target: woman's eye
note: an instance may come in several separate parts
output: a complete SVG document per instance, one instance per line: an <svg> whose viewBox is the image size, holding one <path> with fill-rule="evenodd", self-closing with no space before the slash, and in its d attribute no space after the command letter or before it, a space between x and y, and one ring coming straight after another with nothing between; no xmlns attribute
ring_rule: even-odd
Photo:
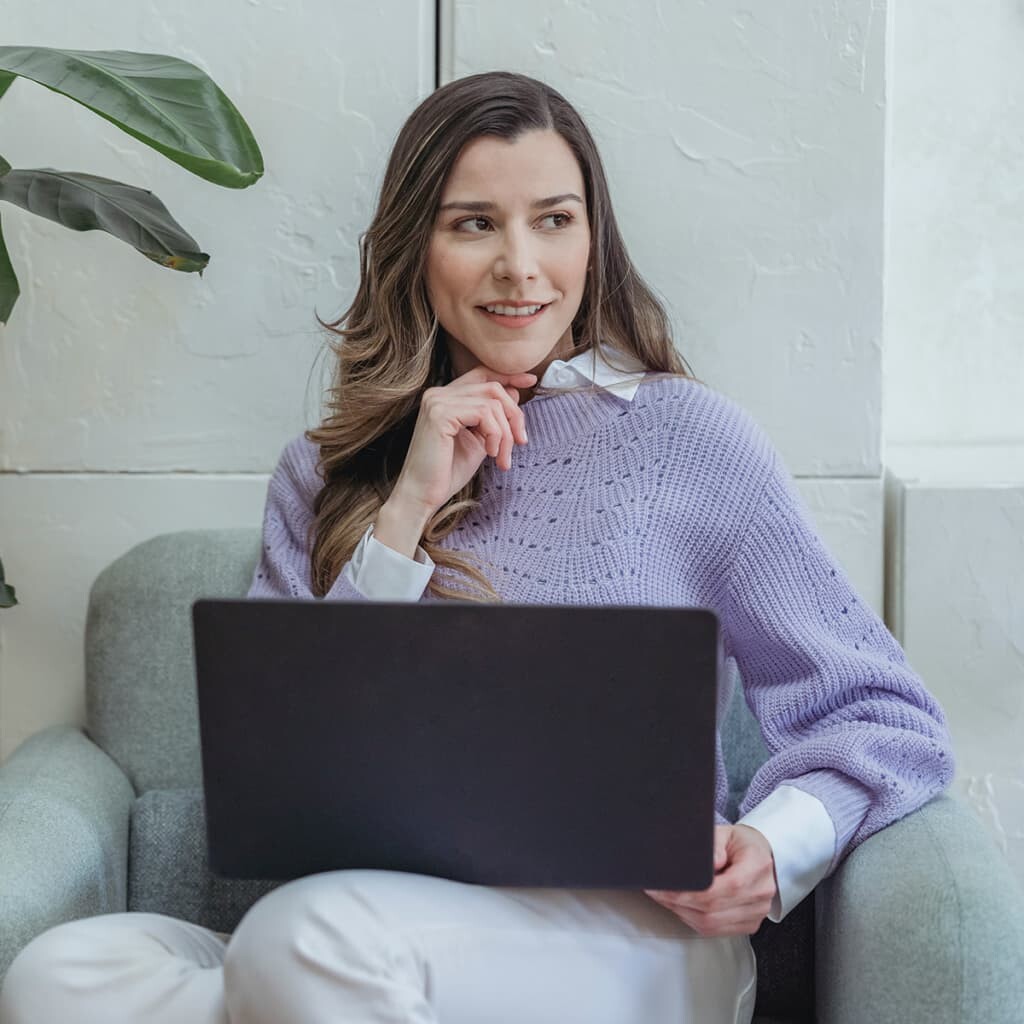
<svg viewBox="0 0 1024 1024"><path fill-rule="evenodd" d="M486 218L482 217L474 217L459 222L455 227L460 228L464 225L469 224L487 223ZM469 232L473 234L477 232Z"/></svg>
<svg viewBox="0 0 1024 1024"><path fill-rule="evenodd" d="M560 227L568 226L568 225L573 219L571 215L564 213L554 213L546 216L544 219L557 218L564 218L564 224L558 225Z"/></svg>

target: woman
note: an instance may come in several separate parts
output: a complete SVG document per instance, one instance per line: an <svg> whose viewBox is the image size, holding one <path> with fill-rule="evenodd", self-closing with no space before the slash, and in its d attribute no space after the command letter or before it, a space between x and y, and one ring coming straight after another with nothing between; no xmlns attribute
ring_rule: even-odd
<svg viewBox="0 0 1024 1024"><path fill-rule="evenodd" d="M360 289L345 316L327 327L339 335L329 413L319 427L287 445L269 484L262 553L249 596L366 600L497 600L538 603L699 605L717 610L729 663L737 668L772 755L752 779L735 825L726 819L727 781L718 745L714 883L703 893L490 888L404 872L332 871L288 883L259 900L230 937L155 914L118 914L62 925L33 941L13 964L0 1003L2 1024L44 1020L245 1022L606 1022L750 1022L757 971L749 939L766 917L777 922L864 839L920 806L950 783L954 767L944 716L881 621L866 607L818 537L776 449L747 413L691 376L673 346L665 312L632 267L615 224L602 165L590 134L573 108L552 88L520 75L496 72L464 78L437 90L415 110L395 142L374 221L362 240ZM731 696L729 684L719 694L719 722ZM530 651L495 651L528 662Z"/></svg>

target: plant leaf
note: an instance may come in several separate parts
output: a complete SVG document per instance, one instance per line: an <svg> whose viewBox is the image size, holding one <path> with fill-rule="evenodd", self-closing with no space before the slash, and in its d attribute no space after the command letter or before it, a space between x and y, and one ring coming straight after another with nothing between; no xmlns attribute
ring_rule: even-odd
<svg viewBox="0 0 1024 1024"><path fill-rule="evenodd" d="M2 560L0 560L0 608L12 607L18 603L15 594L15 589L6 583L4 577L4 573Z"/></svg>
<svg viewBox="0 0 1024 1024"><path fill-rule="evenodd" d="M79 103L198 176L225 187L244 188L261 178L264 169L261 152L245 120L221 89L196 65L167 55L137 53L129 51L87 51L32 47L0 47L0 92L8 75L26 77Z"/></svg>
<svg viewBox="0 0 1024 1024"><path fill-rule="evenodd" d="M16 302L20 294L20 287L13 266L10 261L3 236L2 223L0 221L0 325L6 325ZM2 582L2 563L0 563L0 582Z"/></svg>
<svg viewBox="0 0 1024 1024"><path fill-rule="evenodd" d="M127 243L149 258L165 266L185 271L202 271L210 260L208 254L200 252L197 243L174 219L161 201L150 191L105 178L78 172L65 172L49 168L12 170L0 180L0 198L76 231L102 230Z"/></svg>
<svg viewBox="0 0 1024 1024"><path fill-rule="evenodd" d="M11 171L11 166L6 160L3 156L0 156L0 177L3 177L10 169Z"/></svg>
<svg viewBox="0 0 1024 1024"><path fill-rule="evenodd" d="M15 79L16 76L0 70L0 97L1 99Z"/></svg>

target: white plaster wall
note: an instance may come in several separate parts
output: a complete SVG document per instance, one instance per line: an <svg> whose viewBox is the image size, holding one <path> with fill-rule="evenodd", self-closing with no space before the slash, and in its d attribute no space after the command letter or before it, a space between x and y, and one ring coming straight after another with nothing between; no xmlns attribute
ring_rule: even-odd
<svg viewBox="0 0 1024 1024"><path fill-rule="evenodd" d="M82 109L29 83L17 82L0 105L0 150L17 166L45 165L83 169L151 187L214 257L203 279L164 271L99 232L80 236L5 207L4 227L24 292L10 326L0 333L0 551L25 605L0 616L0 758L41 725L81 715L81 630L89 584L105 563L146 536L183 527L257 524L267 474L284 441L318 418L321 380L310 367L320 344L312 310L326 318L343 310L355 288L358 234L368 223L387 152L402 121L433 85L433 5L405 0L370 8L312 0L301 9L237 1L215 6L180 0L173 11L111 0L100 19L57 31L43 12L22 1L7 19L7 38L44 45L169 51L188 57L211 72L243 110L263 148L268 174L251 190L230 193L193 178ZM739 5L647 5L626 15L619 5L444 4L444 78L504 66L549 80L582 110L605 156L620 224L635 262L674 315L680 348L699 375L748 407L781 447L823 535L868 603L881 611L880 369L884 16L867 0L844 0L830 6L750 11Z"/></svg>
<svg viewBox="0 0 1024 1024"><path fill-rule="evenodd" d="M760 420L785 451L797 476L876 477L880 475L885 9L874 0L839 0L793 4L552 2L539 0L497 6L478 0L448 0L452 12L442 65L445 80L503 67L545 79L575 104L597 140L609 178L619 225L638 271L666 301L677 327L677 344L698 375L731 394Z"/></svg>
<svg viewBox="0 0 1024 1024"><path fill-rule="evenodd" d="M49 166L88 171L152 189L212 258L203 277L164 270L103 232L76 233L3 203L4 235L23 290L0 346L0 469L43 471L264 471L283 441L319 418L320 380L309 371L323 339L313 311L330 320L348 306L358 280L358 234L366 227L390 144L410 109L434 87L433 3L428 0L394 0L380 5L309 0L305 3L181 0L171 5L133 0L105 0L103 7L67 7L59 19L48 5L5 0L3 39L39 45L170 53L202 66L239 106L261 146L267 173L249 190L221 189L189 173L77 104L27 80L17 80L0 103L0 150L15 167Z"/></svg>
<svg viewBox="0 0 1024 1024"><path fill-rule="evenodd" d="M102 566L140 540L171 529L259 523L268 474L286 441L319 419L323 361L314 362L323 340L313 314L332 320L350 303L358 278L358 235L367 226L392 140L411 109L435 86L435 37L433 0L390 0L382 4L310 0L300 5L270 0L179 0L171 5L133 0L106 0L101 8L64 6L56 19L52 6L6 0L2 35L5 43L170 53L198 64L224 89L248 121L262 149L267 173L247 191L222 189L196 178L85 109L31 82L19 79L0 102L0 152L16 167L46 166L87 171L152 189L213 258L203 277L166 271L102 232L74 233L3 203L3 230L23 291L8 327L0 329L0 556L23 604L0 614L0 759L36 728L80 719L83 687L82 632L89 586Z"/></svg>
<svg viewBox="0 0 1024 1024"><path fill-rule="evenodd" d="M949 444L1024 444L1024 128L1024 7L1020 3L966 4L952 0L900 0L891 6L890 138L888 143L884 435L892 445Z"/></svg>

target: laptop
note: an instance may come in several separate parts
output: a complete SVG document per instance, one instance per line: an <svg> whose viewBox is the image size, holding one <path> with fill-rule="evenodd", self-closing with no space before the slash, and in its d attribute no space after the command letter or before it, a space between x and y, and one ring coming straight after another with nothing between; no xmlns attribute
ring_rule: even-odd
<svg viewBox="0 0 1024 1024"><path fill-rule="evenodd" d="M209 862L214 873L233 878L288 879L328 870L370 868L422 873L479 885L684 890L706 889L713 880L716 694L723 659L718 619L710 609L681 607L482 604L467 601L397 602L203 598L193 604L193 632Z"/></svg>

